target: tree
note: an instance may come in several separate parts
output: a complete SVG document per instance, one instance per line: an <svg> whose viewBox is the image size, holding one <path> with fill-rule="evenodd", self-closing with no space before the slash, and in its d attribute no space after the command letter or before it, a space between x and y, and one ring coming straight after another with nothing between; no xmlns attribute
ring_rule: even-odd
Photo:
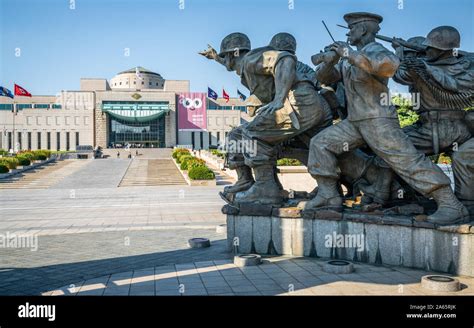
<svg viewBox="0 0 474 328"><path fill-rule="evenodd" d="M402 128L413 124L417 122L420 116L414 111L410 100L397 95L392 97L392 102L397 108L397 112L400 123L400 125Z"/></svg>

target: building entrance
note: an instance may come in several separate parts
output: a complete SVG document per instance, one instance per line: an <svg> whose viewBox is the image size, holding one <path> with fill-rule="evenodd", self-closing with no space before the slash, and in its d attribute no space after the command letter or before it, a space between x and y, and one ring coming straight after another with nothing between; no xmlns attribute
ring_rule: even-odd
<svg viewBox="0 0 474 328"><path fill-rule="evenodd" d="M109 138L110 146L114 148L117 147L124 147L128 145L133 148L161 148L165 147L165 121L163 117L146 122L129 122L112 117L110 119Z"/></svg>

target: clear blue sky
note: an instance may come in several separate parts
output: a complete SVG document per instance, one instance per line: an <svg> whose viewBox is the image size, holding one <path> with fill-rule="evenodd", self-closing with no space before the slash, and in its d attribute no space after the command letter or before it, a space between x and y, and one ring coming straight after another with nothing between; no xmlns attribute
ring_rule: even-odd
<svg viewBox="0 0 474 328"><path fill-rule="evenodd" d="M378 13L384 17L380 33L390 36L408 37L427 34L433 27L440 25L454 25L461 33L463 50L474 51L474 0L403 0L403 9L398 9L399 0L294 0L294 10L289 10L289 0L184 0L184 10L179 9L179 0L75 0L76 10L69 9L69 0L0 0L0 85L11 88L15 82L37 95L52 95L62 90L78 90L80 77L112 78L117 72L139 65L162 74L163 78L191 80L191 91L206 91L207 84L220 94L223 86L231 96L235 96L237 87L248 94L235 74L227 72L225 68L198 55L198 51L206 48L208 42L218 49L221 39L229 33L237 31L244 32L250 37L253 47L266 45L275 33L285 31L294 34L298 42L297 55L302 62L310 63L310 56L332 42L320 22L324 18L336 39L345 41L345 31L335 25L344 24L343 14L354 11L368 11ZM15 48L21 48L21 57L15 57ZM130 48L130 57L124 56L124 48Z"/></svg>

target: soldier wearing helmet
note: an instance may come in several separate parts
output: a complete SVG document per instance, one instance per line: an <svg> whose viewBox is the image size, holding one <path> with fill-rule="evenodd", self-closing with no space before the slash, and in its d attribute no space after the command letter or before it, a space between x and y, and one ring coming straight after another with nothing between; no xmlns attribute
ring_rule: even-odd
<svg viewBox="0 0 474 328"><path fill-rule="evenodd" d="M295 55L297 44L296 40L292 34L285 32L281 32L276 34L272 37L272 38L269 44L269 46L281 51L287 51Z"/></svg>
<svg viewBox="0 0 474 328"><path fill-rule="evenodd" d="M292 34L285 32L281 32L274 35L270 41L269 46L277 50L281 51L285 51L295 55L296 51L297 44L296 40ZM314 71L311 67L298 60L296 64L296 70L298 74L306 75L310 80L314 81L315 85L317 84L317 81L315 80Z"/></svg>
<svg viewBox="0 0 474 328"><path fill-rule="evenodd" d="M406 58L402 62L394 77L396 82L409 86L410 90L418 92L420 97L420 108L416 109L420 117L419 121L414 125L406 127L404 130L417 149L428 155L437 155L444 152L452 155L455 186L455 194L468 208L474 218L474 174L471 163L474 156L474 151L473 142L467 143L471 138L474 132L469 125L469 120L472 114L468 114L464 109L473 106L474 82L474 66L472 60L463 52L454 50L460 46L460 33L452 26L439 26L430 31L425 39L421 44L426 47L426 58L419 56Z"/></svg>
<svg viewBox="0 0 474 328"><path fill-rule="evenodd" d="M321 129L332 124L332 116L329 108L317 92L310 78L296 72L296 57L293 53L286 51L280 51L268 46L250 50L250 42L247 36L241 33L233 33L223 38L219 54L210 45L207 50L200 53L207 58L213 59L222 64L230 71L235 71L241 78L241 83L250 90L250 95L247 101L254 106L259 106L256 116L252 121L232 130L229 134L229 141L245 141L245 145L256 143L256 150L239 153L231 153L228 158L229 168L237 170L238 180L234 186L227 188L222 196L229 202L243 203L248 202L264 204L280 204L283 200L283 194L276 178L274 169L278 153L279 146L284 142L309 130ZM255 174L255 182L252 176L251 167Z"/></svg>
<svg viewBox="0 0 474 328"><path fill-rule="evenodd" d="M450 180L434 163L417 150L401 129L395 112L392 107L380 101L381 95L389 95L388 81L397 71L400 63L399 58L375 41L375 36L380 29L381 16L369 13L351 13L344 16L349 26L348 43L336 42L330 47L338 56L327 59L316 68L316 77L324 83L332 83L343 80L348 106L348 118L327 128L312 138L308 163L308 171L317 180L319 189L317 195L309 202L303 205L303 209L313 209L330 208L336 210L342 210L342 199L337 188L341 173L338 156L366 145L411 187L422 194L435 200L438 206L437 211L428 217L428 221L440 224L453 224L467 221L469 213L462 203L457 199L450 187ZM384 179L382 184L373 186L379 196L389 198L390 184ZM355 46L357 50L352 49L349 44Z"/></svg>
<svg viewBox="0 0 474 328"><path fill-rule="evenodd" d="M426 59L429 61L434 61L441 58L447 58L452 56L452 50L460 47L460 35L456 28L449 26L439 26L430 31L422 45L427 47L426 54Z"/></svg>
<svg viewBox="0 0 474 328"><path fill-rule="evenodd" d="M312 80L316 88L328 103L331 108L334 117L344 119L347 115L345 108L344 87L342 83L337 83L326 86L319 83L316 78L314 69L302 62L298 60L296 66L297 74L301 74ZM297 45L296 40L290 33L280 32L272 37L269 46L280 51L287 51L295 55ZM307 143L309 146L309 138Z"/></svg>

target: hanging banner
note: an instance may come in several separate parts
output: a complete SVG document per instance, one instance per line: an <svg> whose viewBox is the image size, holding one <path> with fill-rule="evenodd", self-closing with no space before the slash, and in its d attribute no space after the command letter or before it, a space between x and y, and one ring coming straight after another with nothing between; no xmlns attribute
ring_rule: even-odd
<svg viewBox="0 0 474 328"><path fill-rule="evenodd" d="M207 131L206 99L206 93L192 92L194 93L184 93L178 95L178 131Z"/></svg>

